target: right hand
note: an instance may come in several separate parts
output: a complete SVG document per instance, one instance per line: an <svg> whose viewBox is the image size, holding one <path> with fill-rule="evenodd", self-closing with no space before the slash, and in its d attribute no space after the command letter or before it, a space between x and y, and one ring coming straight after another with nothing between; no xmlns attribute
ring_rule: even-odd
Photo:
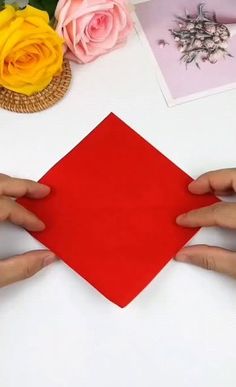
<svg viewBox="0 0 236 387"><path fill-rule="evenodd" d="M176 259L178 261L189 263L211 270L226 274L236 278L236 252L227 250L219 247L213 247L202 245L186 247L177 254ZM209 227L214 226L236 230L236 203L231 203L221 202L216 204L189 212L181 215L177 218L177 222L180 226L187 227ZM189 185L189 191L194 194L199 195L208 193L212 193L218 196L228 196L236 193L236 169L226 169L207 173L201 176Z"/></svg>

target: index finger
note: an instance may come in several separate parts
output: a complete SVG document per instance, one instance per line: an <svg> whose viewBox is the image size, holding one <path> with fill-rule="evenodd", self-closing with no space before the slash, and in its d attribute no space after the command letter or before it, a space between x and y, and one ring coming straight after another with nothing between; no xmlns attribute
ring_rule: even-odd
<svg viewBox="0 0 236 387"><path fill-rule="evenodd" d="M188 212L188 213L180 215L176 220L179 225L186 227L208 227L215 226L227 228L232 229L236 229L236 203L226 203L222 202L222 203L213 204L213 205Z"/></svg>
<svg viewBox="0 0 236 387"><path fill-rule="evenodd" d="M209 172L204 174L190 184L189 187L190 192L197 194L204 194L212 192L220 196L220 195L231 194L236 192L236 168L232 168L230 169L225 169Z"/></svg>
<svg viewBox="0 0 236 387"><path fill-rule="evenodd" d="M38 199L46 197L49 193L50 192L50 188L49 187L39 183L37 183L33 181L25 179L13 178L9 176L2 174L0 174L0 196L9 196L17 198L21 197L26 196L33 199Z"/></svg>

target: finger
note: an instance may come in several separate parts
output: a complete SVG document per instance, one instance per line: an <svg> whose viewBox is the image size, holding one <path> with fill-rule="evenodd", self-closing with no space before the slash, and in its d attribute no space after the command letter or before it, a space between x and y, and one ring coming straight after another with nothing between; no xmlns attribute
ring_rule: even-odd
<svg viewBox="0 0 236 387"><path fill-rule="evenodd" d="M42 231L45 227L44 223L40 220L32 213L11 199L6 197L0 197L0 221L4 221L8 220L16 225L23 227L29 231Z"/></svg>
<svg viewBox="0 0 236 387"><path fill-rule="evenodd" d="M196 180L189 184L189 189L191 193L198 194L204 194L212 192L220 196L227 195L231 194L236 192L236 167L231 169L226 169L215 171L209 172L201 176Z"/></svg>
<svg viewBox="0 0 236 387"><path fill-rule="evenodd" d="M222 197L228 197L233 195L236 193L232 190L227 190L229 191L217 191L213 192L215 196Z"/></svg>
<svg viewBox="0 0 236 387"><path fill-rule="evenodd" d="M207 227L214 226L223 227L231 229L236 229L236 203L225 203L221 202L210 206L191 211L185 214L180 215L176 220L177 224L186 227Z"/></svg>
<svg viewBox="0 0 236 387"><path fill-rule="evenodd" d="M34 251L21 255L12 257L8 259L0 260L0 287L2 287L21 280L26 279L32 276L40 270L55 261L56 259L55 255L51 251L42 250L40 251Z"/></svg>
<svg viewBox="0 0 236 387"><path fill-rule="evenodd" d="M46 197L50 192L50 188L49 187L42 184L37 183L33 181L24 179L12 178L6 175L0 174L0 195L15 197L21 197L26 196L33 199L38 199Z"/></svg>
<svg viewBox="0 0 236 387"><path fill-rule="evenodd" d="M217 272L226 274L236 278L236 252L231 251L216 247L211 247L203 245L188 247L180 251L176 256L175 260L182 262L190 263L201 267L205 269L212 270Z"/></svg>

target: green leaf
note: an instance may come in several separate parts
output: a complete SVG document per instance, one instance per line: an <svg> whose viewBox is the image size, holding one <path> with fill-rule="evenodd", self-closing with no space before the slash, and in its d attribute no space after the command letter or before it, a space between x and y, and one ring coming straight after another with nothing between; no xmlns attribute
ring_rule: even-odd
<svg viewBox="0 0 236 387"><path fill-rule="evenodd" d="M45 11L48 12L50 19L53 18L58 1L59 0L29 0L29 4L34 7Z"/></svg>
<svg viewBox="0 0 236 387"><path fill-rule="evenodd" d="M0 11L4 9L5 5L5 1L4 0L0 0Z"/></svg>
<svg viewBox="0 0 236 387"><path fill-rule="evenodd" d="M30 5L36 8L43 10L43 7L41 3L41 0L30 0L29 3Z"/></svg>

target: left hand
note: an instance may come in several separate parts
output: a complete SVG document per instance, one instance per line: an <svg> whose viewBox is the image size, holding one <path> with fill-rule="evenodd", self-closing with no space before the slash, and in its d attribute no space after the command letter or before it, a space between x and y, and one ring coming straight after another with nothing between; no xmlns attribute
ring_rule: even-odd
<svg viewBox="0 0 236 387"><path fill-rule="evenodd" d="M196 246L186 247L177 254L176 259L178 261L195 264L206 269L212 270L229 275L236 278L236 252L217 247L211 247L204 245L200 245ZM236 203L231 203L221 202L216 204L196 210L191 211L185 214L181 215L177 218L177 224L186 227L209 227L214 226L236 230ZM207 173L201 176L189 185L189 190L191 193L201 195L201 194L212 193L219 196L227 196L236 193L236 169L227 169Z"/></svg>
<svg viewBox="0 0 236 387"><path fill-rule="evenodd" d="M50 188L44 185L28 180L12 178L6 175L0 174L0 221L8 221L24 228L29 231L42 231L45 227L44 223L32 213L13 200L13 196L15 198L26 196L33 199L41 199L47 196L50 192ZM36 251L33 251L6 259L0 259L0 288L5 286L32 276L40 270L56 260L55 254L47 250L40 250Z"/></svg>

